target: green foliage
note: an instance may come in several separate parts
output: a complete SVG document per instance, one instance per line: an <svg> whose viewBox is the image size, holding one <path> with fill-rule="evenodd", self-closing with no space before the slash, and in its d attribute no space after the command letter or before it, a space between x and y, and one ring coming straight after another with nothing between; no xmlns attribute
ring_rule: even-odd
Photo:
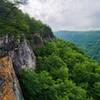
<svg viewBox="0 0 100 100"><path fill-rule="evenodd" d="M52 75L54 79L67 79L68 77L68 70L67 66L60 57L52 55L48 57L38 57L37 60L38 61L37 64L37 71L44 71L44 70L48 72Z"/></svg>
<svg viewBox="0 0 100 100"><path fill-rule="evenodd" d="M75 80L75 82L81 84L79 83L85 82L83 83L87 82L90 83L88 82L92 82L93 78L92 80L92 75L95 74L95 70L96 66L94 63L90 62L86 62L82 64L77 64L74 66L72 74L73 80ZM78 78L78 76L79 76L79 77Z"/></svg>
<svg viewBox="0 0 100 100"><path fill-rule="evenodd" d="M23 2L27 0L13 0L16 2L14 3L9 2L9 0L0 0L0 35L10 34L11 35L15 35L16 37L16 34L20 34L19 35L23 34L27 37L26 38L30 40L28 37L33 37L32 35L35 33L39 33L39 34L45 41L45 38L54 38L54 36L51 29L49 28L50 27L44 24L40 21L30 17L29 16L28 14L24 14L21 10L17 8L16 3L17 2L21 3L21 2L25 3ZM32 41L32 38L31 39Z"/></svg>
<svg viewBox="0 0 100 100"><path fill-rule="evenodd" d="M100 62L100 31L59 31L54 33L56 37L61 38L65 40L74 42L76 44L81 48L91 57L99 62Z"/></svg>
<svg viewBox="0 0 100 100"><path fill-rule="evenodd" d="M59 53L59 47L58 49L56 43L51 42L47 42L49 43L46 43L44 47L36 50L35 53L40 56L47 56L48 54L48 56L53 54L56 55Z"/></svg>
<svg viewBox="0 0 100 100"><path fill-rule="evenodd" d="M36 74L36 73L29 70L30 71L22 71L20 75L21 76L20 79L21 79L20 81L23 88L23 90L27 91L23 93L25 93L24 95L26 99L27 100L54 100L56 98L55 89L53 89L54 84L54 80L52 80L52 77L46 72L42 72L38 74Z"/></svg>
<svg viewBox="0 0 100 100"><path fill-rule="evenodd" d="M24 14L22 11L17 8L16 4L14 4L8 1L2 0L0 0L0 35L10 34L8 35L14 35L18 43L21 39L22 41L25 36L28 40L32 41L31 42L32 47L34 44L34 35L38 36L43 39L42 40L44 43L44 46L41 48L35 49L35 53L37 56L37 64L36 69L35 71L29 70L25 70L21 71L19 75L19 79L21 86L25 99L26 100L98 100L100 97L100 66L98 65L92 60L87 56L71 42L66 42L62 40L52 40L49 42L44 42L48 40L49 40L54 37L52 31L49 26L45 25L40 21L33 18L30 18L28 14Z"/></svg>
<svg viewBox="0 0 100 100"><path fill-rule="evenodd" d="M99 88L100 82L100 67L96 62L92 60L72 43L70 42L66 42L62 40L54 40L47 43L46 42L42 48L40 48L36 49L35 52L37 55L37 64L36 69L34 73L38 75L43 74L45 71L52 79L52 86L50 86L47 87L50 89L41 91L43 92L43 97L39 98L42 95L38 93L38 95L36 98L34 97L31 99L38 100L98 100L98 98L100 98ZM28 84L27 83L26 81L23 85L22 82L24 79L27 81L25 78L21 79L22 88L23 87ZM45 81L47 77L46 75L42 80L38 79L41 81L43 80L45 83ZM37 85L41 86L43 88L44 88L43 84L41 85L41 82L39 82L40 84ZM25 71L23 74L23 75L27 76L28 75ZM30 92L24 89L22 90L27 92L24 93ZM33 89L30 93L34 92L37 94ZM28 98L32 97L31 96L29 93ZM38 88L36 89L40 92L41 92ZM36 80L36 77L34 77L34 80ZM52 92L54 94L48 94ZM50 90L51 88L51 87L52 87L53 90ZM45 91L47 94L44 93ZM45 97L46 95L46 98L42 98ZM49 84L47 83L46 83L47 85ZM39 77L40 79L40 76L38 76ZM31 80L30 83L31 85ZM33 73L32 71L31 73ZM31 88L33 88L32 86Z"/></svg>
<svg viewBox="0 0 100 100"><path fill-rule="evenodd" d="M20 81L22 88L24 92L25 99L28 100L86 100L86 91L80 87L77 87L73 82L68 80L62 81L56 81L52 79L52 78L47 72L43 71L39 73L36 73L32 71L28 70L23 70L20 74Z"/></svg>
<svg viewBox="0 0 100 100"><path fill-rule="evenodd" d="M100 98L100 82L95 82L94 87L94 98L97 100Z"/></svg>

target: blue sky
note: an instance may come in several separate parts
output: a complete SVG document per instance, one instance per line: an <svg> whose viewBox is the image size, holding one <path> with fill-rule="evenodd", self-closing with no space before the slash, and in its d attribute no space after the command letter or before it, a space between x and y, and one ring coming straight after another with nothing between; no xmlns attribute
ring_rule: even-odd
<svg viewBox="0 0 100 100"><path fill-rule="evenodd" d="M29 16L35 17L37 19L41 20L45 23L49 25L53 30L84 30L99 29L100 27L100 0L29 0L28 4L22 7L22 9L23 11L28 13L29 14L31 15Z"/></svg>

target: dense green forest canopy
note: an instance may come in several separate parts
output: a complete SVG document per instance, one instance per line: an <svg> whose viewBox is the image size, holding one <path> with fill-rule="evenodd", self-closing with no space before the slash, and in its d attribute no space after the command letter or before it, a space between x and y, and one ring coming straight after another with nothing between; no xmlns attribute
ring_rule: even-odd
<svg viewBox="0 0 100 100"><path fill-rule="evenodd" d="M37 63L36 70L34 71L28 70L24 70L21 72L19 77L23 92L26 100L98 100L100 97L100 67L96 62L92 60L87 56L71 42L66 42L62 40L53 40L53 41L46 43L45 44L43 47L35 50L35 54L37 55Z"/></svg>
<svg viewBox="0 0 100 100"><path fill-rule="evenodd" d="M0 0L0 35L10 34L13 35L19 35L17 34L23 35L21 34L27 35L27 36L32 34L33 33L38 33L41 37L45 38L48 37L52 37L50 38L54 37L52 31L50 27L44 24L39 20L35 20L35 19L30 17L28 14L24 14L21 10L16 7L16 4L9 2L9 0ZM17 0L13 0L16 2L17 2ZM23 0L21 0L19 3L22 1L23 3Z"/></svg>
<svg viewBox="0 0 100 100"><path fill-rule="evenodd" d="M84 32L80 31L59 31L54 33L56 37L63 39L68 41L68 40L73 42L77 44L78 46L79 47L83 49L84 49L85 52L91 56L91 57L99 62L100 62L100 31L82 31Z"/></svg>

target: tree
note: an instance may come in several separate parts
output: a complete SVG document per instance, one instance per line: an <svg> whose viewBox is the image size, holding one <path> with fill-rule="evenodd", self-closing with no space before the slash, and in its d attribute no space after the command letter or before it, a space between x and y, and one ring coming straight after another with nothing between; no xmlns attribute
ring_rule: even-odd
<svg viewBox="0 0 100 100"><path fill-rule="evenodd" d="M52 87L54 86L54 82L56 81L52 80L52 77L46 72L42 72L38 74L29 70L25 71L22 71L20 74L20 83L22 87L23 92L26 100L57 100L56 97L57 99L56 95L57 97L56 90Z"/></svg>
<svg viewBox="0 0 100 100"><path fill-rule="evenodd" d="M20 83L22 87L23 92L26 100L86 100L86 92L85 90L81 88L76 86L72 81L67 80L63 81L59 80L57 81L53 80L51 76L47 72L43 71L39 73L36 73L32 71L28 70L23 70L20 74L19 80L20 78Z"/></svg>
<svg viewBox="0 0 100 100"><path fill-rule="evenodd" d="M95 82L94 87L94 95L93 93L95 100L98 100L100 97L100 82Z"/></svg>
<svg viewBox="0 0 100 100"><path fill-rule="evenodd" d="M55 42L49 42L44 45L46 46L43 46L43 47L36 50L36 54L43 57L44 56L54 55L52 54L57 55L59 54L59 48L57 47Z"/></svg>
<svg viewBox="0 0 100 100"><path fill-rule="evenodd" d="M41 48L36 49L37 57L37 64L35 72L31 71L31 72L29 71L30 74L35 73L34 75L30 76L29 76L27 72L24 72L20 77L20 82L21 82L23 89L24 87L23 91L26 91L26 93L31 91L30 89L34 89L32 91L34 92L30 92L35 94L35 95L36 96L32 97L30 93L27 98L28 98L33 97L31 99L32 100L34 99L39 100L98 100L98 99L100 95L99 91L100 75L100 67L96 62L92 60L86 55L77 48L77 47L72 44L68 42L68 43L62 40L53 40L49 42L44 44L45 45ZM51 80L48 80L48 76L51 77ZM44 88L46 86L49 88L45 90ZM29 85L26 90L26 86L28 85L29 83ZM31 83L32 80L35 83ZM24 82L24 84L22 84L23 80ZM37 88L35 92L35 87ZM46 74L47 72L48 74L48 75ZM35 81L39 80L38 81L38 82ZM23 78L21 77L24 76ZM26 78L27 76L27 80ZM28 90L29 87L29 91Z"/></svg>
<svg viewBox="0 0 100 100"><path fill-rule="evenodd" d="M52 76L55 80L58 79L67 79L68 77L68 70L67 65L61 60L62 59L57 56L51 55L52 56L44 57L38 57L37 60L37 71L40 71L38 72L42 71L46 71L50 73L51 76L52 74Z"/></svg>

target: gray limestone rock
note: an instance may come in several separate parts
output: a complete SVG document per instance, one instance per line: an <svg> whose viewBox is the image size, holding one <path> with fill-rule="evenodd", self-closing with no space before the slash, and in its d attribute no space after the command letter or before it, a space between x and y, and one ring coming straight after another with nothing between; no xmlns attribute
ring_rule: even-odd
<svg viewBox="0 0 100 100"><path fill-rule="evenodd" d="M22 69L24 68L29 69L33 69L34 70L35 69L36 59L35 55L30 45L26 39L22 40L24 41L17 42L13 36L7 37L9 36L5 36L5 37L0 38L0 55L10 54L9 55L11 56L13 63L16 73L17 73Z"/></svg>

